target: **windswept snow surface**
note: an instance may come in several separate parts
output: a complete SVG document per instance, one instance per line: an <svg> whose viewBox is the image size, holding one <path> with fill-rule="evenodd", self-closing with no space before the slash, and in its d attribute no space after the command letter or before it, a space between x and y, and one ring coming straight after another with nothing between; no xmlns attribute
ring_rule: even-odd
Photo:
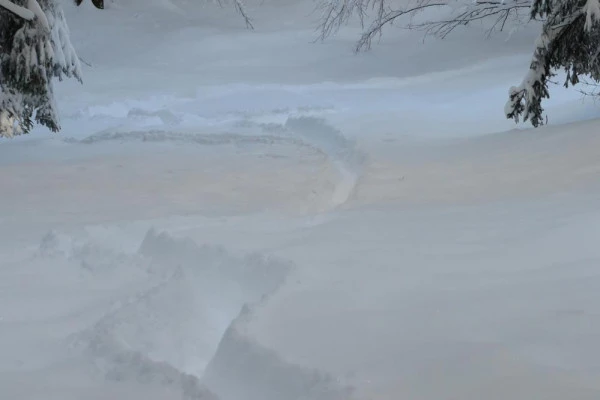
<svg viewBox="0 0 600 400"><path fill-rule="evenodd" d="M232 8L186 0L106 1L106 11L97 11L88 0L78 7L65 0L64 6L76 46L85 65L84 86L67 81L56 85L64 130L57 136L42 130L0 144L0 399L219 399L223 400L512 399L598 399L600 395L600 245L600 143L597 105L557 86L547 104L551 125L536 131L504 119L502 108L509 89L527 70L536 27L484 40L485 26L459 30L445 41L422 40L420 33L390 29L370 53L355 55L351 49L359 28L351 24L326 43L315 43L313 1L246 1L256 29L250 32Z"/></svg>

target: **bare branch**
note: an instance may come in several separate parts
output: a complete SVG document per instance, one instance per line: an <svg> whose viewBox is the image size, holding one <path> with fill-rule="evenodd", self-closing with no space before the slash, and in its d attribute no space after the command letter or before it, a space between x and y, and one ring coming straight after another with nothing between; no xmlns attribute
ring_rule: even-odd
<svg viewBox="0 0 600 400"><path fill-rule="evenodd" d="M529 9L531 5L530 0L517 0L509 4L504 4L500 2L493 2L477 3L477 7L472 8L468 8L454 17L444 20L430 21L410 26L415 29L425 29L427 33L441 38L445 38L449 34L457 27L467 25L473 22L493 17L497 18L495 23L488 30L487 35L489 36L500 25L499 30L503 30L507 20L512 12L518 19L517 10L522 9Z"/></svg>
<svg viewBox="0 0 600 400"><path fill-rule="evenodd" d="M355 15L358 17L362 27L364 27L364 23L369 8L377 9L377 13L381 14L385 8L385 0L321 0L318 4L317 9L322 16L318 28L320 34L318 39L323 40L335 33Z"/></svg>
<svg viewBox="0 0 600 400"><path fill-rule="evenodd" d="M246 10L245 4L244 4L243 0L231 0L233 1L233 5L235 9L242 17L243 18L247 28L250 29L254 29L253 23ZM224 5L223 0L213 0L213 2L216 2L221 8Z"/></svg>
<svg viewBox="0 0 600 400"><path fill-rule="evenodd" d="M411 8L404 10L395 10L389 11L383 14L371 24L367 31L362 35L356 46L355 51L357 52L370 49L373 37L377 35L381 35L383 27L388 24L393 22L396 19L405 15L424 10L428 8L432 8L444 6L447 4L445 0L441 2L433 3L423 3Z"/></svg>
<svg viewBox="0 0 600 400"><path fill-rule="evenodd" d="M236 10L243 18L248 29L254 29L251 18L248 15L246 11L245 6L242 0L234 0L234 5Z"/></svg>
<svg viewBox="0 0 600 400"><path fill-rule="evenodd" d="M484 0L473 2L466 0L418 0L412 6L401 9L395 9L388 6L390 0L321 0L318 7L322 16L319 26L319 39L323 40L337 31L354 16L358 17L364 30L364 24L370 10L374 11L371 22L358 41L355 48L357 52L370 49L374 36L381 36L384 26L393 24L396 20L406 17L412 18L419 13L432 8L453 8L448 18L432 20L413 24L410 19L404 26L409 29L423 29L427 34L444 38L459 26L464 26L474 22L490 18L493 20L492 26L487 31L487 37L495 31L501 31L505 29L509 20L513 19L521 23L528 22L520 18L526 14L520 15L518 10L525 9L529 10L533 0ZM528 20L530 13L526 13ZM461 7L455 9L457 4Z"/></svg>

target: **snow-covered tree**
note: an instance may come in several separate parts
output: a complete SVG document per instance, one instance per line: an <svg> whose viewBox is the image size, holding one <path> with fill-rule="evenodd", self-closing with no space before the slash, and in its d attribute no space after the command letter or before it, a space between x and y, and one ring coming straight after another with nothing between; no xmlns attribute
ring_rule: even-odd
<svg viewBox="0 0 600 400"><path fill-rule="evenodd" d="M366 28L357 43L356 52L370 48L373 39L381 35L384 27L404 19L404 27L424 30L429 34L443 38L458 27L487 19L488 33L506 28L509 24L513 27L521 26L532 20L542 20L542 31L535 44L535 48L529 70L520 85L510 89L509 98L504 110L507 117L530 122L536 127L544 123L542 100L549 97L548 83L558 69L564 69L567 74L565 86L576 85L583 74L600 83L600 0L410 0L406 1L386 0L320 0L319 6L322 17L319 28L321 40L327 38L353 17L357 17ZM435 9L434 18L421 18L424 11Z"/></svg>
<svg viewBox="0 0 600 400"><path fill-rule="evenodd" d="M43 125L55 132L61 130L54 95L53 78L61 80L66 77L72 77L81 81L81 69L79 60L70 41L70 34L63 12L55 0L0 0L0 136L11 136L29 132L35 122Z"/></svg>
<svg viewBox="0 0 600 400"><path fill-rule="evenodd" d="M551 77L555 75L555 71L562 68L566 71L565 86L578 84L580 76L587 75L597 82L600 81L600 0L535 0L531 10L531 18L544 18L542 32L536 42L534 52L529 70L520 85L510 89L509 100L505 107L505 114L509 118L528 120L536 127L543 124L543 109L541 105L542 100L549 97L548 84Z"/></svg>

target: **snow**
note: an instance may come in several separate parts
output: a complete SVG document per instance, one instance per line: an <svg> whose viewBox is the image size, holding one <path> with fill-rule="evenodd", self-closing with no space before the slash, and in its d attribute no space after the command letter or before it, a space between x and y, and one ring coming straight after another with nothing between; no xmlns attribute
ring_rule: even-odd
<svg viewBox="0 0 600 400"><path fill-rule="evenodd" d="M29 8L22 7L15 4L8 0L0 0L0 6L1 6L14 13L20 17L24 19L29 21L34 19L36 15L35 15L34 11Z"/></svg>
<svg viewBox="0 0 600 400"><path fill-rule="evenodd" d="M600 17L600 3L595 0L587 0L583 8L583 12L586 17L586 21L584 27L585 30L589 32L593 28L594 24Z"/></svg>
<svg viewBox="0 0 600 400"><path fill-rule="evenodd" d="M27 7L30 10L34 13L36 19L43 27L49 31L50 27L48 19L46 15L41 8L39 4L36 0L28 0Z"/></svg>
<svg viewBox="0 0 600 400"><path fill-rule="evenodd" d="M39 399L216 399L228 400L355 399L597 399L600 393L597 339L600 332L599 288L600 166L597 106L558 86L551 88L548 126L534 130L506 119L502 112L508 88L527 71L537 30L532 28L484 40L485 27L460 30L443 41L422 41L419 33L389 29L369 54L351 53L360 28L351 24L325 43L315 43L313 1L247 1L245 5L255 29L247 30L243 18L229 7L179 0L106 2L106 10L98 11L86 0L79 8L66 0L63 4L74 44L84 62L82 84L66 81L55 84L63 129L57 136L37 127L31 134L0 142L0 398Z"/></svg>

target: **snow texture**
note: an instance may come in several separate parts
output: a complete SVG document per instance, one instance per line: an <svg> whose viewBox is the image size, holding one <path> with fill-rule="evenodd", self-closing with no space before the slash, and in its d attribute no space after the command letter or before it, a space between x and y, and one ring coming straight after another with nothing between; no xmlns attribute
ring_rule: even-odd
<svg viewBox="0 0 600 400"><path fill-rule="evenodd" d="M597 337L600 333L599 305L600 165L597 104L583 103L577 93L558 88L545 107L553 117L549 125L536 130L506 120L500 111L508 88L529 64L539 24L505 37L482 38L480 28L462 30L442 41L423 41L420 33L391 29L371 52L356 55L352 51L359 24L344 26L329 42L314 43L314 1L245 1L255 30L244 30L237 15L214 4L181 0L115 1L98 11L87 0L80 7L63 0L73 45L86 63L81 67L70 48L59 50L73 74L86 73L85 86L68 80L55 87L63 131L51 137L41 128L0 143L0 399L211 399L229 400L504 399L597 400L600 393ZM63 27L51 35L68 34Z"/></svg>

